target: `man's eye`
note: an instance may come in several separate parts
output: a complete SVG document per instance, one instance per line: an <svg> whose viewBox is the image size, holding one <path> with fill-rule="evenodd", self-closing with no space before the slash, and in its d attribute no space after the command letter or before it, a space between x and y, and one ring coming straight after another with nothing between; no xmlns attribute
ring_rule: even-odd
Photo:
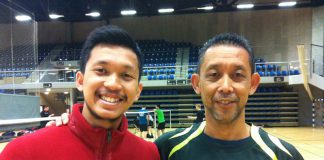
<svg viewBox="0 0 324 160"><path fill-rule="evenodd" d="M218 75L218 73L217 72L213 72L209 74L208 73L208 77L217 77Z"/></svg>
<svg viewBox="0 0 324 160"><path fill-rule="evenodd" d="M123 76L122 77L129 79L133 79L133 76L129 74L125 73L121 75Z"/></svg>
<svg viewBox="0 0 324 160"><path fill-rule="evenodd" d="M234 73L235 77L243 77L244 79L245 75L241 73L235 73L235 75Z"/></svg>
<svg viewBox="0 0 324 160"><path fill-rule="evenodd" d="M106 73L106 70L102 68L98 68L94 70L97 72L100 73Z"/></svg>

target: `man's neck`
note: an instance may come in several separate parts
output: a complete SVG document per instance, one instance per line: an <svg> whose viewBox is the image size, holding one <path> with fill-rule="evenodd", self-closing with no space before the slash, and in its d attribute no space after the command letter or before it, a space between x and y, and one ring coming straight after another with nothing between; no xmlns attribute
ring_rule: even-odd
<svg viewBox="0 0 324 160"><path fill-rule="evenodd" d="M229 124L224 124L213 121L209 121L207 118L206 122L206 126L204 132L206 134L211 137L216 139L232 141L239 140L246 138L250 136L250 126L246 124L245 123L244 119L242 120L239 119Z"/></svg>
<svg viewBox="0 0 324 160"><path fill-rule="evenodd" d="M122 116L118 118L113 120L103 119L96 118L95 116L91 116L91 113L85 113L90 111L86 108L83 108L82 113L82 114L88 123L93 127L99 128L112 129L118 129L120 126L122 122L123 116Z"/></svg>

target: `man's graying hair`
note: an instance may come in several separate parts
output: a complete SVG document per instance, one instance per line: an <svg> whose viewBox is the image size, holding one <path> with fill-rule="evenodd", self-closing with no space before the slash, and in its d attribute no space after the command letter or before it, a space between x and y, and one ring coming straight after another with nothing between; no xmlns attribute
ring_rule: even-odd
<svg viewBox="0 0 324 160"><path fill-rule="evenodd" d="M249 61L251 68L251 72L253 75L254 71L254 57L252 48L249 43L247 39L242 36L238 35L234 33L225 33L223 34L217 35L207 41L199 51L199 55L198 70L197 70L199 75L200 73L200 69L203 62L206 51L211 47L213 47L221 45L226 45L238 47L243 48L248 52L249 56Z"/></svg>

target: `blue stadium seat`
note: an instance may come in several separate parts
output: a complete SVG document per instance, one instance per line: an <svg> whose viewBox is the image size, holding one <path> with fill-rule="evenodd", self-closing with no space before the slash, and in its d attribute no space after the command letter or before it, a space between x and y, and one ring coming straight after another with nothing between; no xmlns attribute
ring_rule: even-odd
<svg viewBox="0 0 324 160"><path fill-rule="evenodd" d="M143 73L144 71L144 75L147 75L148 73L148 69L144 69Z"/></svg>
<svg viewBox="0 0 324 160"><path fill-rule="evenodd" d="M160 74L164 74L164 69L160 69L159 72Z"/></svg>
<svg viewBox="0 0 324 160"><path fill-rule="evenodd" d="M294 71L294 75L299 75L300 73L301 72L297 69L295 70Z"/></svg>
<svg viewBox="0 0 324 160"><path fill-rule="evenodd" d="M265 70L266 69L266 65L264 64L262 64L262 69Z"/></svg>
<svg viewBox="0 0 324 160"><path fill-rule="evenodd" d="M287 76L288 74L286 70L282 70L282 76Z"/></svg>
<svg viewBox="0 0 324 160"><path fill-rule="evenodd" d="M147 79L148 77L148 80L152 80L153 79L152 75L148 75Z"/></svg>
<svg viewBox="0 0 324 160"><path fill-rule="evenodd" d="M158 80L163 80L163 75L158 75Z"/></svg>
<svg viewBox="0 0 324 160"><path fill-rule="evenodd" d="M189 68L188 71L188 73L192 73L191 74L194 72L193 68Z"/></svg>
<svg viewBox="0 0 324 160"><path fill-rule="evenodd" d="M172 79L174 79L174 75L172 74L171 73L168 77L168 79L174 80Z"/></svg>
<svg viewBox="0 0 324 160"><path fill-rule="evenodd" d="M188 74L187 79L191 79L192 75L193 74Z"/></svg>
<svg viewBox="0 0 324 160"><path fill-rule="evenodd" d="M169 69L167 68L165 68L164 71L165 74L169 74Z"/></svg>
<svg viewBox="0 0 324 160"><path fill-rule="evenodd" d="M175 69L173 68L172 67L170 73L173 74L175 74Z"/></svg>
<svg viewBox="0 0 324 160"><path fill-rule="evenodd" d="M265 76L264 75L264 72L262 71L260 71L258 72L261 77Z"/></svg>
<svg viewBox="0 0 324 160"><path fill-rule="evenodd" d="M261 71L262 67L261 65L256 65L256 71Z"/></svg>

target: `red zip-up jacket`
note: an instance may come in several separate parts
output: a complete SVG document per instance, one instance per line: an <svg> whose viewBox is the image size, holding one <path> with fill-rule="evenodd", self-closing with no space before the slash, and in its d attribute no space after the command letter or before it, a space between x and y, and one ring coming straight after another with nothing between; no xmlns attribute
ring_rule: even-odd
<svg viewBox="0 0 324 160"><path fill-rule="evenodd" d="M70 120L67 126L55 127L47 127L29 135L26 135L18 138L9 143L0 155L0 160L127 160L159 160L159 154L155 145L140 138L134 135L128 131L128 125L126 117L123 117L122 122L118 130L109 130L101 128L94 128L89 125L81 113L83 105L81 104L74 105L72 116L70 116Z"/></svg>

